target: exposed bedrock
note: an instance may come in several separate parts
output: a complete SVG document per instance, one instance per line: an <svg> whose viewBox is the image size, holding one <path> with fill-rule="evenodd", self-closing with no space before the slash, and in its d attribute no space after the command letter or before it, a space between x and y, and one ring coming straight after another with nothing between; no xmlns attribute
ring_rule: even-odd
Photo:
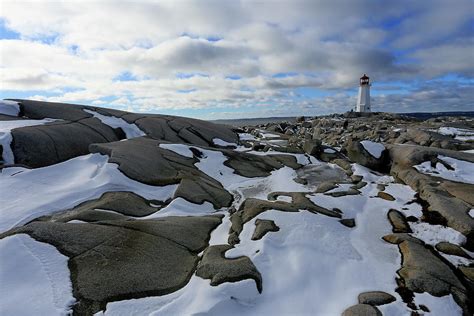
<svg viewBox="0 0 474 316"><path fill-rule="evenodd" d="M254 279L258 292L262 292L262 278L260 273L250 259L245 256L229 259L224 256L226 251L232 248L230 245L215 245L209 247L204 251L203 256L197 267L196 274L198 276L207 279L211 279L211 285L215 286L227 282L235 282L247 279Z"/></svg>
<svg viewBox="0 0 474 316"><path fill-rule="evenodd" d="M269 232L276 232L280 230L280 229L275 223L273 220L266 220L258 219L254 222L256 226L254 232L251 238L253 240L258 240L262 238Z"/></svg>
<svg viewBox="0 0 474 316"><path fill-rule="evenodd" d="M120 171L130 178L143 183L160 186L171 184L179 184L174 197L181 197L193 203L201 204L206 201L211 203L217 208L231 205L232 199L231 194L225 190L219 182L197 169L194 165L198 160L195 157L191 158L185 157L169 150L159 147L160 141L145 137L140 137L124 141L102 144L93 144L89 147L91 152L105 154L109 156L109 162L118 164Z"/></svg>
<svg viewBox="0 0 474 316"><path fill-rule="evenodd" d="M438 212L446 221L447 225L467 236L467 242L465 247L470 250L474 250L474 219L467 213L474 207L471 203L474 190L474 185L446 180L441 178L421 173L416 170L414 166L426 161L430 161L440 155L446 156L470 162L474 162L474 155L466 153L436 148L430 148L418 146L411 146L391 145L389 148L392 161L391 174L410 186L414 190L418 193L420 198L427 203L427 210L431 212Z"/></svg>
<svg viewBox="0 0 474 316"><path fill-rule="evenodd" d="M94 111L103 115L121 118L130 124L135 124L148 136L155 139L176 143L185 143L203 146L220 147L214 144L213 139L220 139L229 143L238 143L239 139L230 127L200 120L187 118L154 114L135 114L117 110L78 105L26 100L15 100L20 102L21 114L25 117L32 119L51 118L61 120L39 126L22 127L12 130L12 148L15 158L15 163L34 168L54 164L81 155L89 153L89 145L95 143L103 143L117 141L126 137L121 128L112 128L84 110Z"/></svg>
<svg viewBox="0 0 474 316"><path fill-rule="evenodd" d="M120 133L108 126L103 124L96 118L84 118L77 122L63 121L58 121L42 125L18 128L12 130L12 149L15 159L15 163L34 168L41 167L57 163L82 155L89 153L88 148L91 143L101 143L121 140Z"/></svg>
<svg viewBox="0 0 474 316"><path fill-rule="evenodd" d="M64 211L50 216L39 218L39 220L46 220L58 222L67 222L73 220L78 220L88 222L93 222L107 220L126 219L130 217L143 217L159 211L161 205L157 204L150 205L151 202L132 192L122 192L106 192L99 198L94 200L90 200L82 203L69 210ZM152 201L155 203L161 203L158 201Z"/></svg>
<svg viewBox="0 0 474 316"><path fill-rule="evenodd" d="M37 240L54 245L64 254L68 256L72 279L74 295L79 302L74 308L76 313L89 315L105 307L106 303L110 301L166 294L173 292L187 284L195 269L199 259L197 254L207 247L211 231L221 223L222 216L205 216L201 217L167 217L154 220L136 221L105 221L92 224L75 224L44 222L34 222L13 230L7 234L25 233Z"/></svg>
<svg viewBox="0 0 474 316"><path fill-rule="evenodd" d="M404 286L413 292L419 293L426 292L434 296L438 297L452 294L455 300L462 309L465 315L472 315L473 309L473 294L460 280L454 272L434 251L419 243L406 240L398 245L402 255L402 268L397 272L404 279Z"/></svg>

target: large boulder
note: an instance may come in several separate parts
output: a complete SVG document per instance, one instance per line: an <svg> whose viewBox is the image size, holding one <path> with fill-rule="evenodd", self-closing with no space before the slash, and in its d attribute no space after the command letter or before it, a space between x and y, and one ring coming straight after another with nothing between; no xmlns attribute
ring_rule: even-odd
<svg viewBox="0 0 474 316"><path fill-rule="evenodd" d="M382 144L374 142L368 141L350 141L345 148L348 156L351 161L357 163L374 170L381 171L387 171L389 167L389 157L388 152Z"/></svg>

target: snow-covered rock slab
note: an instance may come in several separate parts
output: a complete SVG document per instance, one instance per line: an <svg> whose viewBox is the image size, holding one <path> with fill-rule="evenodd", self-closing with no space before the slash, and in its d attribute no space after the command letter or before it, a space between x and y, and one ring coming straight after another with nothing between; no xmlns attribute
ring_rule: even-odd
<svg viewBox="0 0 474 316"><path fill-rule="evenodd" d="M377 158L377 159L381 157L382 153L385 149L385 147L380 143L375 142L366 140L360 142L363 146L366 151L370 153L373 157Z"/></svg>

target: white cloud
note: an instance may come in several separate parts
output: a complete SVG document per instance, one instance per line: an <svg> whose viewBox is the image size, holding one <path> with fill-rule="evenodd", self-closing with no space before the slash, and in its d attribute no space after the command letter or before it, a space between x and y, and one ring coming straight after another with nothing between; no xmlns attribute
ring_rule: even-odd
<svg viewBox="0 0 474 316"><path fill-rule="evenodd" d="M0 41L0 61L1 89L7 91L34 91L34 97L54 101L105 104L137 111L156 111L167 109L239 108L246 111L253 106L262 106L274 113L287 113L305 109L325 111L350 108L352 101L348 92L337 93L356 86L360 75L366 71L378 83L402 82L409 83L451 74L472 78L473 70L468 58L472 57L473 42L466 33L466 24L472 15L472 5L468 1L408 1L384 2L373 0L302 1L159 1L23 1L3 0L1 17L7 27L21 34L21 39ZM332 97L303 96L296 89L304 87L335 93ZM415 92L412 98L398 99L412 109L418 100ZM137 81L116 81L120 74L130 73ZM279 73L297 73L284 77L273 77ZM241 80L225 79L231 75L239 75ZM190 76L196 72L206 76Z"/></svg>

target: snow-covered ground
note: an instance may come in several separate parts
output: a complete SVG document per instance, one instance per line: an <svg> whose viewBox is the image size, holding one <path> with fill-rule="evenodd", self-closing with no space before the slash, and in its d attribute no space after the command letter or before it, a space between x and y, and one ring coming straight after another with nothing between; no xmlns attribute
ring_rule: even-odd
<svg viewBox="0 0 474 316"><path fill-rule="evenodd" d="M434 169L431 165L431 162L429 161L424 162L418 165L414 166L420 172L453 181L474 184L474 163L440 155L437 157L455 170L447 169L443 164L438 162Z"/></svg>
<svg viewBox="0 0 474 316"><path fill-rule="evenodd" d="M84 155L55 165L34 169L28 169L19 167L3 168L0 173L0 204L2 208L0 227L0 233L15 226L23 224L42 215L47 215L73 207L85 201L98 198L105 192L116 191L131 191L147 199L152 199L164 201L172 197L178 185L171 185L160 187L148 185L132 180L119 171L116 164L108 163L108 156L97 154Z"/></svg>
<svg viewBox="0 0 474 316"><path fill-rule="evenodd" d="M136 124L129 123L123 119L118 117L113 116L109 116L103 115L92 110L84 109L84 111L90 114L99 119L102 123L107 125L113 128L121 128L125 134L127 139L143 136L147 135L141 130L140 130Z"/></svg>
<svg viewBox="0 0 474 316"><path fill-rule="evenodd" d="M24 233L0 239L0 314L5 315L25 316L36 315L71 315L71 307L75 300L72 294L72 286L67 262L68 258L59 252L54 246L37 241Z"/></svg>
<svg viewBox="0 0 474 316"><path fill-rule="evenodd" d="M11 130L17 128L29 126L40 125L55 121L57 120L48 118L40 120L18 120L0 121L0 144L3 148L3 152L2 156L5 165L14 163L14 157L13 153L11 149L11 145L12 139Z"/></svg>

